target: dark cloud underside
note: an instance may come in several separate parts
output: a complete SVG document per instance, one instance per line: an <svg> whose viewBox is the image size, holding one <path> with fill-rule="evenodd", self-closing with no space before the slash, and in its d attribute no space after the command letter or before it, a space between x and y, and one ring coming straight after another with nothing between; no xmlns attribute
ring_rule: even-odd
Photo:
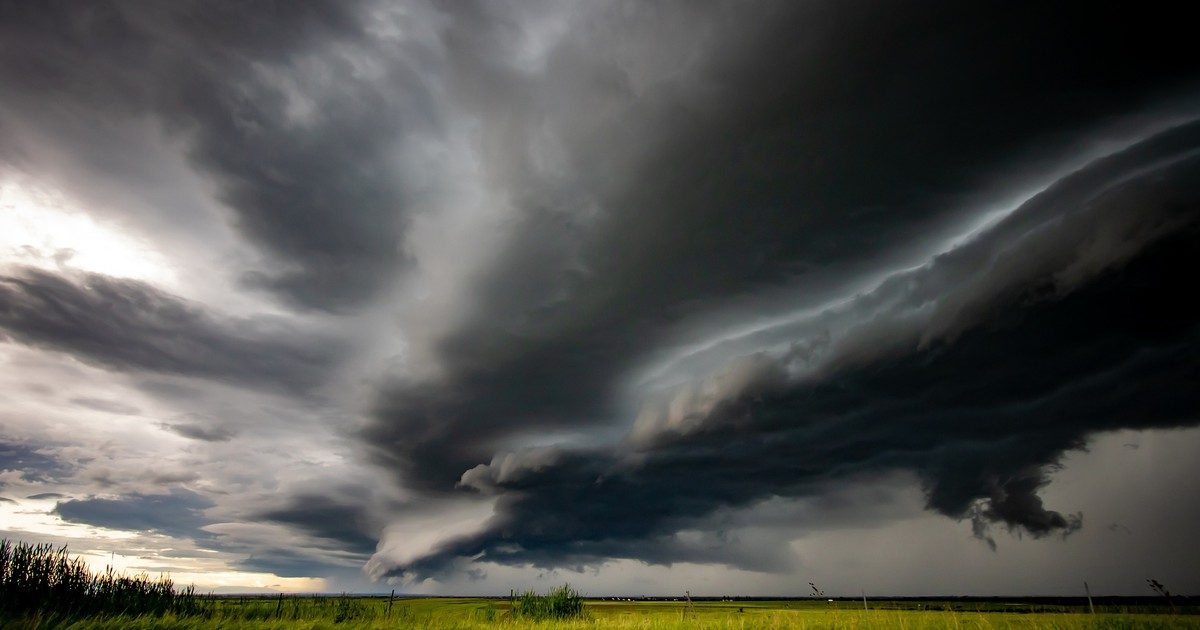
<svg viewBox="0 0 1200 630"><path fill-rule="evenodd" d="M215 505L213 501L197 493L183 489L176 489L167 494L150 495L137 493L112 499L101 498L77 499L59 502L53 512L67 522L78 523L113 529L152 532L190 538L200 538L210 536L199 528L214 522L204 515L204 510Z"/></svg>
<svg viewBox="0 0 1200 630"><path fill-rule="evenodd" d="M902 310L884 310L806 360L825 367L796 382L787 375L793 356L751 355L756 367L743 387L677 423L653 426L618 449L527 451L465 473L462 484L498 495L497 514L482 533L454 541L395 572L408 575L436 575L461 557L549 567L619 556L657 562L712 560L705 549L663 543L722 507L741 507L775 496L793 497L819 494L828 483L895 470L912 470L924 480L930 508L954 518L973 517L982 537L989 521L1019 528L1035 536L1073 530L1081 521L1045 507L1036 492L1048 482L1047 471L1067 450L1081 447L1088 436L1099 431L1183 426L1197 423L1200 397L1193 385L1200 373L1193 358L1200 347L1200 313L1186 292L1193 272L1187 261L1200 242L1200 126L1185 126L1084 170L1043 193L978 239L857 299L866 307L899 298ZM910 333L906 318L918 318L934 296L955 322L943 331L938 312ZM1161 235L1148 241L1137 233L1144 229ZM1090 267L1094 276L1075 276Z"/></svg>
<svg viewBox="0 0 1200 630"><path fill-rule="evenodd" d="M543 75L529 76L488 65L490 39L481 36L461 53L483 66L484 126L506 142L492 164L503 190L516 198L520 224L515 240L472 288L475 306L460 325L433 342L446 377L434 382L398 382L382 396L367 441L382 463L401 472L404 482L428 488L448 488L463 470L487 459L506 438L541 430L595 425L621 413L612 395L625 374L690 314L791 282L810 283L816 293L852 279L849 274L920 240L931 221L981 204L1001 173L1019 178L1077 150L1080 134L1194 82L1196 64L1157 17L1101 14L1058 6L1014 8L1008 4L896 5L850 2L765 5L753 11L634 11L634 16L596 16L593 37L570 38L557 46ZM659 37L671 42L672 18L696 29L681 41L699 50L687 75L636 91L629 71L608 52L614 41L631 46ZM553 167L537 166L534 139L547 126L565 137L564 154ZM595 118L579 116L598 99L614 103ZM1136 48L1114 43L1153 32L1161 34ZM599 219L581 223L571 211L596 207ZM504 28L482 18L461 28Z"/></svg>
<svg viewBox="0 0 1200 630"><path fill-rule="evenodd" d="M354 553L367 554L375 551L377 534L368 514L358 501L346 500L340 501L328 496L313 494L302 494L290 498L287 505L264 511L258 514L259 519L292 526L313 536L337 543L338 547Z"/></svg>
<svg viewBox="0 0 1200 630"><path fill-rule="evenodd" d="M71 470L70 465L50 455L45 454L35 446L6 440L0 435L0 472L11 471L19 471L22 477L30 481L41 481L52 480L68 474ZM39 498L35 495L27 498ZM0 481L0 488L5 484Z"/></svg>
<svg viewBox="0 0 1200 630"><path fill-rule="evenodd" d="M195 376L241 384L246 383L300 393L318 384L335 356L336 346L323 339L298 339L296 330L268 320L225 320L143 282L117 279L97 274L58 274L24 267L12 275L0 275L0 328L16 341L70 353L84 361L110 368ZM95 408L96 400L79 403ZM113 411L112 403L102 402L107 411Z"/></svg>

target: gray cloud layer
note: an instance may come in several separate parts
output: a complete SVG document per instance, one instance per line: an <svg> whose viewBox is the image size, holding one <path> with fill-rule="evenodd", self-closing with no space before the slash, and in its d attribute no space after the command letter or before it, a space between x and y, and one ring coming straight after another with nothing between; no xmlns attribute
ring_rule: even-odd
<svg viewBox="0 0 1200 630"><path fill-rule="evenodd" d="M53 511L66 521L93 525L121 530L140 530L186 537L203 537L207 535L200 528L212 522L202 514L204 510L215 505L210 499L188 490L176 489L167 494L155 495L132 494L115 499L95 498L70 500L59 502Z"/></svg>
<svg viewBox="0 0 1200 630"><path fill-rule="evenodd" d="M151 116L170 132L186 140L192 164L219 185L221 201L235 213L234 224L246 236L282 262L282 270L246 272L245 278L309 307L336 310L368 298L401 259L399 239L405 216L392 144L410 128L428 125L432 116L415 69L393 51L370 42L356 2L318 2L295 6L249 6L234 2L153 4L52 2L36 7L6 4L0 24L0 74L8 88L7 108L21 113L21 123L52 135L99 118L110 121ZM116 147L88 147L100 161ZM62 104L49 111L41 105L49 100ZM334 49L331 54L318 54L322 46Z"/></svg>
<svg viewBox="0 0 1200 630"><path fill-rule="evenodd" d="M25 444L10 442L0 437L0 472L11 471L18 471L24 478L34 480L42 480L56 478L69 472L70 466L53 457L42 452L38 449ZM4 482L0 481L0 487L4 487Z"/></svg>
<svg viewBox="0 0 1200 630"><path fill-rule="evenodd" d="M328 339L299 337L299 332L285 324L268 320L225 320L142 282L116 279L98 274L58 274L24 267L9 275L0 276L0 329L21 342L71 353L84 361L120 370L138 370L203 377L235 383L252 383L300 394L319 384L336 356L336 345ZM95 408L96 401L79 403Z"/></svg>

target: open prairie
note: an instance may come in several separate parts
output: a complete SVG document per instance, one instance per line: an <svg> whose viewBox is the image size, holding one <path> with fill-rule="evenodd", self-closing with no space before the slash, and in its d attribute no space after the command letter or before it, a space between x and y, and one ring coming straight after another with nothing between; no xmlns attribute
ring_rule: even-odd
<svg viewBox="0 0 1200 630"><path fill-rule="evenodd" d="M389 603L388 597L321 597L247 598L225 597L206 602L204 613L192 616L133 617L121 615L78 619L60 619L50 616L0 622L0 628L22 630L38 628L105 629L144 628L297 629L348 629L418 628L439 629L588 628L653 629L696 628L728 629L789 628L830 629L886 628L929 629L971 629L1200 628L1200 614L1168 614L1151 606L1107 606L1093 614L1077 607L1011 603L956 601L952 602L874 601L865 612L860 601L840 600L834 602L794 600L698 601L689 607L686 602L586 600L583 618L535 621L512 617L509 601L487 598L404 598Z"/></svg>
<svg viewBox="0 0 1200 630"><path fill-rule="evenodd" d="M0 540L0 630L132 628L273 628L284 629L343 628L625 628L632 629L679 628L1125 628L1200 627L1200 610L1189 597L1087 598L953 598L862 599L817 597L776 599L722 598L588 598L567 584L542 594L532 591L501 597L425 597L310 594L199 595L193 587L178 588L169 576L92 571L64 548Z"/></svg>

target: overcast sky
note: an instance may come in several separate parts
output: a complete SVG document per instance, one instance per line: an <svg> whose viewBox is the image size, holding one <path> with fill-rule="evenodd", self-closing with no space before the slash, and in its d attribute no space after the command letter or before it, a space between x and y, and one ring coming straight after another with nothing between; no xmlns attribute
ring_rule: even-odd
<svg viewBox="0 0 1200 630"><path fill-rule="evenodd" d="M590 594L805 594L811 580L832 594L1079 594L1085 578L1097 593L1146 595L1150 576L1181 593L1200 592L1200 386L1200 303L1194 300L1200 230L1200 65L1191 21L1163 7L1058 3L800 2L147 2L0 2L0 536L68 544L96 565L171 574L204 590L387 591L493 594L570 582Z"/></svg>

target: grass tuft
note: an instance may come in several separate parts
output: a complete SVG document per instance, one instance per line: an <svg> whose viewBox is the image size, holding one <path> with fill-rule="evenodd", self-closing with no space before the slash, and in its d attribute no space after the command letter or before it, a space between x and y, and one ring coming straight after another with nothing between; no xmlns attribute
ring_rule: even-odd
<svg viewBox="0 0 1200 630"><path fill-rule="evenodd" d="M584 617L584 597L568 584L550 591L544 595L540 595L530 590L521 595L514 603L512 610L512 617L536 621L547 620L559 620L576 619Z"/></svg>

